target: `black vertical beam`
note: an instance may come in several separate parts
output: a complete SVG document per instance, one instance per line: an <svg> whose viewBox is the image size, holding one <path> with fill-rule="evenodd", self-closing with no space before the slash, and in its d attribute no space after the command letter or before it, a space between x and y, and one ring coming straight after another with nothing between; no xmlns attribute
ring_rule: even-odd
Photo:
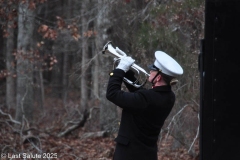
<svg viewBox="0 0 240 160"><path fill-rule="evenodd" d="M213 28L214 10L211 8L214 8L213 4L209 2L206 0L205 7L205 35L204 40L202 40L201 46L201 50L199 58L200 59L199 64L200 62L200 79L201 77L200 86L200 147L200 160L210 160L213 150L213 121L212 123L213 118L213 114L212 93L212 80L211 75L214 73L212 73L213 45L212 38L213 40L213 33L212 35ZM207 76L206 74L207 71Z"/></svg>
<svg viewBox="0 0 240 160"><path fill-rule="evenodd" d="M240 106L240 87L238 78L240 74L240 0L205 0L205 36L202 45L201 53L199 57L201 82L200 99L200 115L201 119L200 124L200 160L240 160L240 110L239 112Z"/></svg>

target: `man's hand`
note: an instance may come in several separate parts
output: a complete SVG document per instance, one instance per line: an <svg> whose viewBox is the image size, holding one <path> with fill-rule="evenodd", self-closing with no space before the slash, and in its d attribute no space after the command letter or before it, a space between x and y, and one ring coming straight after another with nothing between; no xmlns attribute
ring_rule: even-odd
<svg viewBox="0 0 240 160"><path fill-rule="evenodd" d="M117 67L115 68L123 70L125 72L126 72L130 69L131 65L135 62L135 60L128 56L123 56L120 61Z"/></svg>

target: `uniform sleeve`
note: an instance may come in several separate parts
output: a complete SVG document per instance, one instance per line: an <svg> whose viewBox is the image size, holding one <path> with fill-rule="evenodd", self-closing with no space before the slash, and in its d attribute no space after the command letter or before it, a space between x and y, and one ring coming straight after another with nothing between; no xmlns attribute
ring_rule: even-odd
<svg viewBox="0 0 240 160"><path fill-rule="evenodd" d="M133 82L134 82L138 79L135 77L135 73L131 70L128 70L130 71L127 71L124 77ZM140 89L141 88L143 87L138 88L134 87L134 86L127 83L128 82L123 81L125 85L130 92L134 92ZM139 85L139 82L135 83Z"/></svg>
<svg viewBox="0 0 240 160"><path fill-rule="evenodd" d="M122 80L123 82L123 77L125 76L125 72L119 69L115 69L110 75L110 76L107 89L106 98L113 103L118 106L125 109L144 109L148 105L148 101L149 101L145 95L143 91L142 93L139 89L137 92L125 92L121 90Z"/></svg>

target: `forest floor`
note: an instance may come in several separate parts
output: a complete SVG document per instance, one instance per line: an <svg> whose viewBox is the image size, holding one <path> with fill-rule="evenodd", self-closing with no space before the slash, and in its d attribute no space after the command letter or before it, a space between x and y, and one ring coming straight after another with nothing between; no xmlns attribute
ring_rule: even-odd
<svg viewBox="0 0 240 160"><path fill-rule="evenodd" d="M114 134L106 136L91 136L87 138L84 134L89 133L84 127L80 127L63 136L58 136L62 128L63 124L60 120L61 115L64 111L56 107L56 103L53 103L52 110L55 106L55 110L48 111L49 115L45 115L44 119L35 126L31 127L26 122L25 125L20 127L22 128L16 129L18 125L14 122L12 117L10 117L8 113L1 108L0 119L0 146L1 160L13 159L16 160L24 159L23 156L28 160L42 159L71 160L111 160L114 152L115 143L114 140L115 135ZM199 159L190 156L185 148L181 147L181 145L174 149L173 148L173 139L171 136L170 136L159 144L158 160L197 160ZM195 143L196 152L198 154L198 147Z"/></svg>
<svg viewBox="0 0 240 160"><path fill-rule="evenodd" d="M40 132L37 133L36 130L34 135L24 137L24 135L20 135L12 130L9 126L1 122L0 125L1 129L0 134L0 151L2 155L1 160L10 159L10 157L4 159L4 154L13 155L13 156L20 153L32 153L33 155L32 160L35 153L39 156L39 153L43 153L47 156L53 159L66 160L111 160L114 150L115 143L114 142L114 137L81 138L85 133L83 129L79 129L73 134L68 135L63 137L59 137L52 135L48 133ZM179 148L175 150L171 150L172 141L170 137L169 140L165 142L160 144L160 150L158 153L159 160L198 160L190 156L184 148ZM15 159L21 159L20 157ZM30 157L26 159L31 159ZM78 134L75 133L78 132Z"/></svg>

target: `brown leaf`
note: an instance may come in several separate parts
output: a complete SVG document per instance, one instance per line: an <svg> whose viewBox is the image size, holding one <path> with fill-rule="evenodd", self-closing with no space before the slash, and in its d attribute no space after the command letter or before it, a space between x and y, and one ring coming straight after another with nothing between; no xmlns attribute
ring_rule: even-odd
<svg viewBox="0 0 240 160"><path fill-rule="evenodd" d="M28 8L32 10L36 9L36 2L35 4L32 0L31 2L30 0Z"/></svg>

